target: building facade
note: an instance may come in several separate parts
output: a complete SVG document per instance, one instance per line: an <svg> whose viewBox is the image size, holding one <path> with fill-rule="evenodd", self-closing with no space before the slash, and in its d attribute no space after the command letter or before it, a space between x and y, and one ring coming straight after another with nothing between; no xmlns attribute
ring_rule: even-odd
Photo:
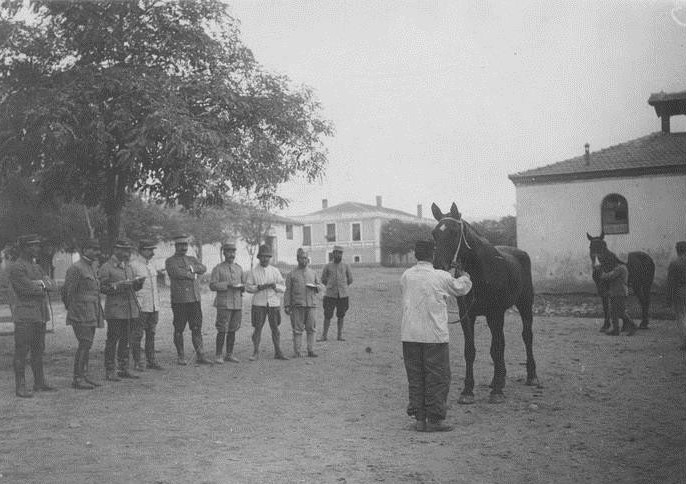
<svg viewBox="0 0 686 484"><path fill-rule="evenodd" d="M538 291L560 292L593 291L587 233L594 236L604 233L608 248L625 261L628 252L640 250L648 253L656 263L654 292L664 283L668 263L673 254L676 240L686 240L686 133L671 133L669 127L669 116L686 113L686 92L682 93L652 95L649 101L662 119L662 131L592 153L587 144L584 155L550 165L510 175L510 179L516 187L517 207L517 245L531 255L534 284Z"/></svg>

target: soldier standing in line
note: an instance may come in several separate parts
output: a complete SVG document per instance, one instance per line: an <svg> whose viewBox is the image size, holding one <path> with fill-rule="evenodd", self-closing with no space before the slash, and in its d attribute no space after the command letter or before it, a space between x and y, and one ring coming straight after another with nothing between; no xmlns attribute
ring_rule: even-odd
<svg viewBox="0 0 686 484"><path fill-rule="evenodd" d="M348 287L353 281L352 274L349 265L342 261L343 247L338 245L333 247L333 261L327 264L322 271L321 282L327 287L323 298L324 320L324 326L322 335L319 341L327 341L328 332L335 309L337 320L337 341L344 341L343 334L344 317L349 307Z"/></svg>
<svg viewBox="0 0 686 484"><path fill-rule="evenodd" d="M234 262L236 253L236 244L225 242L222 246L222 253L225 259L212 270L210 282L210 289L216 292L214 305L217 309L216 324L217 329L215 362L220 364L224 361L236 363L240 361L233 355L236 331L240 328L242 317L243 294L245 289L243 271L240 265ZM226 344L226 356L222 359L224 340Z"/></svg>
<svg viewBox="0 0 686 484"><path fill-rule="evenodd" d="M138 379L139 377L128 371L129 357L129 343L130 331L134 321L139 318L140 312L135 292L141 289L143 282L141 278L136 279L133 269L129 263L132 246L128 241L118 240L113 247L113 253L109 260L101 267L99 276L101 290L106 296L104 316L107 321L107 334L105 350L105 357L106 379L110 381L118 381L122 378ZM115 374L115 351L119 370Z"/></svg>
<svg viewBox="0 0 686 484"><path fill-rule="evenodd" d="M192 341L196 354L196 363L201 364L212 364L203 354L202 327L202 314L200 284L197 276L205 273L207 269L197 258L187 255L189 240L187 235L183 234L174 238L175 248L175 254L165 260L165 267L170 280L170 293L173 316L174 334L174 342L178 355L177 363L182 366L187 364L184 352L184 331L187 323L191 331Z"/></svg>
<svg viewBox="0 0 686 484"><path fill-rule="evenodd" d="M9 270L9 281L14 297L12 312L14 323L14 330L15 350L13 363L15 372L15 392L18 397L29 398L34 395L27 390L25 382L25 368L26 358L30 350L31 356L31 363L34 379L34 392L43 391L55 391L45 381L43 369L43 356L45 345L45 337L46 323L50 319L47 292L55 290L56 285L35 262L35 258L39 255L41 241L37 235L26 235L18 238L19 257L11 266Z"/></svg>
<svg viewBox="0 0 686 484"><path fill-rule="evenodd" d="M78 343L78 347L75 356L72 387L81 390L93 389L101 384L89 378L88 372L89 352L93 342L96 328L104 328L104 317L100 299L100 288L98 272L98 261L100 254L100 245L98 239L88 239L81 244L81 256L79 260L68 268L62 290L62 300L67 310L66 324L72 327Z"/></svg>
<svg viewBox="0 0 686 484"><path fill-rule="evenodd" d="M139 258L132 260L131 264L135 277L143 279L142 287L136 294L140 311L140 317L134 321L131 336L131 350L135 371L144 371L144 365L141 359L141 340L145 334L145 351L146 367L150 369L161 370L161 366L157 363L155 353L155 335L159 318L160 298L157 283L157 272L152 263L156 243L151 240L144 240L139 242Z"/></svg>
<svg viewBox="0 0 686 484"><path fill-rule="evenodd" d="M317 306L317 296L320 284L318 277L314 271L307 267L309 261L307 252L300 248L297 252L298 267L288 274L285 281L284 306L285 313L290 316L293 334L294 357L301 357L301 345L302 333L306 331L307 357L318 357L313 348L316 325L314 314Z"/></svg>

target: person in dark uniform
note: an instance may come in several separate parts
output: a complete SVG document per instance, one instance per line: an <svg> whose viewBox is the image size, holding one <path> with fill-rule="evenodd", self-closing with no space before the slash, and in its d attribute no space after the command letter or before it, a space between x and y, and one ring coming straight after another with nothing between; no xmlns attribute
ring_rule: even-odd
<svg viewBox="0 0 686 484"><path fill-rule="evenodd" d="M175 254L165 260L165 267L170 280L170 296L173 315L174 341L178 358L177 363L182 366L187 364L184 352L184 331L187 323L191 331L192 342L196 353L196 363L201 364L212 364L203 354L201 295L199 281L197 276L205 273L207 269L197 258L187 255L189 240L187 235L183 234L174 238L175 248Z"/></svg>
<svg viewBox="0 0 686 484"><path fill-rule="evenodd" d="M78 343L78 347L75 355L72 387L81 390L88 390L101 385L89 377L88 372L89 352L94 339L96 328L104 328L104 316L100 298L100 286L98 272L98 261L100 254L100 242L96 239L88 239L81 244L81 256L79 260L68 268L62 290L62 300L67 310L66 325L71 325Z"/></svg>
<svg viewBox="0 0 686 484"><path fill-rule="evenodd" d="M31 364L34 380L33 392L44 391L54 391L55 389L47 384L44 377L43 356L45 345L45 339L46 321L50 320L48 292L56 290L56 284L48 277L44 273L35 260L39 254L41 241L37 235L26 235L18 238L19 257L11 266L9 270L9 281L13 294L12 314L14 322L15 351L13 360L15 373L15 392L18 397L26 398L33 397L32 393L27 390L25 380L25 366L27 354L31 352Z"/></svg>

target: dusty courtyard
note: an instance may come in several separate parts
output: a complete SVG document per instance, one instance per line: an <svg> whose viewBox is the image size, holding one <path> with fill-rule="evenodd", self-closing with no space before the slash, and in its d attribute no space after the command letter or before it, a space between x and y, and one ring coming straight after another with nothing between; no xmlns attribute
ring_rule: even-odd
<svg viewBox="0 0 686 484"><path fill-rule="evenodd" d="M75 338L64 322L64 309L55 301L55 331L47 335L46 374L59 391L24 400L14 397L12 365L13 337L0 336L0 483L365 483L369 482L484 483L677 483L686 481L686 354L678 349L678 328L671 320L658 320L632 337L609 337L598 333L599 319L538 315L534 324L534 350L542 388L525 387L524 351L518 314L509 312L506 321L507 402L496 406L487 402L492 369L487 326L481 318L477 323L476 404L464 407L456 403L464 375L461 327L452 327L451 344L452 382L448 420L457 429L443 434L416 433L404 412L407 388L399 340L399 269L356 270L344 342L316 343L319 357L274 361L268 328L264 328L261 360L249 363L251 329L247 310L236 342L240 364L178 367L174 363L170 310L162 310L157 341L158 357L165 370L142 372L140 380L109 383L91 392L70 389ZM207 354L214 354L214 313L209 292L204 295L204 338ZM104 329L97 332L90 373L103 380ZM292 352L290 322L284 317L281 342L288 356Z"/></svg>

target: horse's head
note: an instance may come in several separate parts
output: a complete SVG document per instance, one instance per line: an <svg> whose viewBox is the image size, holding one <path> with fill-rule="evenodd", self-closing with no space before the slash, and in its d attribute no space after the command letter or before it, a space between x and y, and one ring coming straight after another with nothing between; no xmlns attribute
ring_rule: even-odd
<svg viewBox="0 0 686 484"><path fill-rule="evenodd" d="M434 203L431 206L434 217L438 222L437 226L433 229L432 234L435 242L434 263L434 268L448 271L455 266L463 252L469 248L465 238L465 222L463 221L455 203L452 204L450 212L443 214L439 207Z"/></svg>
<svg viewBox="0 0 686 484"><path fill-rule="evenodd" d="M598 267L601 263L603 258L608 251L607 244L604 239L604 232L601 231L601 233L599 236L595 237L587 233L587 237L590 242L589 247L589 254L591 261L593 267Z"/></svg>

